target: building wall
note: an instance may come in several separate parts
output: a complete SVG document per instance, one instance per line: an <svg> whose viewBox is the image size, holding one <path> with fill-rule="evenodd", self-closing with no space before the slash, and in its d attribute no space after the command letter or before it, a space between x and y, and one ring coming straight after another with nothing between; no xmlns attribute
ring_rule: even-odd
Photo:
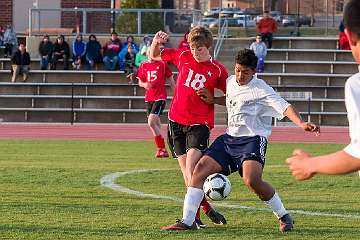
<svg viewBox="0 0 360 240"><path fill-rule="evenodd" d="M110 32L111 26L111 12L93 12L91 13L87 13L86 17L87 27L86 32L102 33L106 33ZM111 8L111 0L79 0L75 1L71 0L61 0L61 8L69 8L74 9L75 7L80 8ZM61 25L65 28L73 28L76 30L78 25L80 31L83 31L82 27L83 19L83 13L78 11L74 11L70 12L62 12L62 21Z"/></svg>
<svg viewBox="0 0 360 240"><path fill-rule="evenodd" d="M0 0L0 7L1 11L0 16L0 26L5 26L9 24L12 24L13 13L12 11L13 9L12 4L12 0Z"/></svg>

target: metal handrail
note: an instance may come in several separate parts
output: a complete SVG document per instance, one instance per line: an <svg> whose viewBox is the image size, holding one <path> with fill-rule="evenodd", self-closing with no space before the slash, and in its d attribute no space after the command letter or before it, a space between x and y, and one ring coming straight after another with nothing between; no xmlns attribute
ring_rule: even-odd
<svg viewBox="0 0 360 240"><path fill-rule="evenodd" d="M80 8L74 7L76 8L29 8L29 15L28 17L29 23L28 27L29 31L29 36L33 35L32 34L33 26L33 13L37 13L39 14L43 12L68 12L83 13L82 16L83 34L86 34L87 16L86 12L104 12L121 14L128 13L137 13L137 22L138 30L137 34L141 36L141 13L164 13L164 22L167 13L188 13L192 15L192 22L196 21L197 17L201 16L201 10L195 9L138 9L120 8L116 9L108 8ZM40 30L40 22L38 27Z"/></svg>
<svg viewBox="0 0 360 240"><path fill-rule="evenodd" d="M228 29L228 23L227 19L224 19L224 22L221 28L220 33L217 40L216 44L214 48L214 59L216 59L219 53L225 37L227 35Z"/></svg>

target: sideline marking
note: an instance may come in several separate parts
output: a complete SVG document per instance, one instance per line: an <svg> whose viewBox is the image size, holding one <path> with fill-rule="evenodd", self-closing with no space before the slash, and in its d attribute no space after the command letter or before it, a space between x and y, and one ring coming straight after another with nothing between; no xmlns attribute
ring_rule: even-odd
<svg viewBox="0 0 360 240"><path fill-rule="evenodd" d="M115 180L120 177L133 174L158 171L171 170L175 169L144 169L142 170L134 170L122 172L117 172L113 173L103 176L100 180L101 185L116 191L125 193L139 197L144 198L162 199L174 201L182 204L184 200L176 197L158 195L154 194L151 194L133 190L120 185L115 183ZM338 217L356 219L360 219L360 215L343 214L329 213L316 212L301 210L288 210L288 212L297 214L313 216ZM243 209L257 211L262 211L271 212L271 210L267 208L260 208L240 205L234 204L220 203L212 202L212 205L226 208L237 209Z"/></svg>

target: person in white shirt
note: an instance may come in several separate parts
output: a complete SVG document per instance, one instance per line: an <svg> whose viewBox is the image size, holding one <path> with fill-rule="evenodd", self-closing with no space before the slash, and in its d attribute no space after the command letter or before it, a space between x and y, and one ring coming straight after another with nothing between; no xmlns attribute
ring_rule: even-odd
<svg viewBox="0 0 360 240"><path fill-rule="evenodd" d="M267 143L267 139L271 132L272 117L282 118L286 116L298 126L306 131L319 132L319 127L312 123L307 123L302 120L293 106L283 99L269 86L262 80L255 77L257 61L257 58L252 50L245 49L238 52L235 62L235 75L230 76L227 80L226 91L226 97L222 98L225 106L225 100L228 113L228 127L226 133L218 137L205 152L203 156L195 166L192 178L188 186L184 201L183 214L183 218L175 224L162 228L166 230L181 230L194 229L194 223L196 211L204 195L202 187L206 178L213 173L221 173L227 176L237 171L241 175L245 184L249 189L257 194L260 199L264 201L280 221L280 232L290 231L293 227L293 220L282 204L281 199L270 184L262 180L262 174L265 163L265 155ZM209 103L213 102L213 96L205 90L199 93L203 100Z"/></svg>
<svg viewBox="0 0 360 240"><path fill-rule="evenodd" d="M293 175L298 180L304 180L309 179L316 174L326 174L330 175L339 174L344 174L360 170L360 72L347 79L345 86L345 101L349 125L349 130L351 141L343 150L333 153L325 155L312 157L310 154L300 149L295 149L292 157L290 157L286 160ZM360 18L355 16L360 16L360 1L356 0L350 0L347 4L344 10L344 16L345 32L348 38L354 59L360 64Z"/></svg>
<svg viewBox="0 0 360 240"><path fill-rule="evenodd" d="M257 63L256 72L259 73L264 72L264 65L265 59L267 55L267 48L265 44L262 40L261 34L259 34L256 36L256 40L250 45L250 50L253 50L258 59Z"/></svg>

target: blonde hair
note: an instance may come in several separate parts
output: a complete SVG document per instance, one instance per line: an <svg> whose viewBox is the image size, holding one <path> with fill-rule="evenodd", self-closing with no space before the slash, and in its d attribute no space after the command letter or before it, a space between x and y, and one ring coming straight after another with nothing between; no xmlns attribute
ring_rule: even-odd
<svg viewBox="0 0 360 240"><path fill-rule="evenodd" d="M196 26L190 30L188 37L188 42L190 45L201 46L205 46L208 48L210 48L212 46L213 42L213 38L212 34L210 30L203 26Z"/></svg>

